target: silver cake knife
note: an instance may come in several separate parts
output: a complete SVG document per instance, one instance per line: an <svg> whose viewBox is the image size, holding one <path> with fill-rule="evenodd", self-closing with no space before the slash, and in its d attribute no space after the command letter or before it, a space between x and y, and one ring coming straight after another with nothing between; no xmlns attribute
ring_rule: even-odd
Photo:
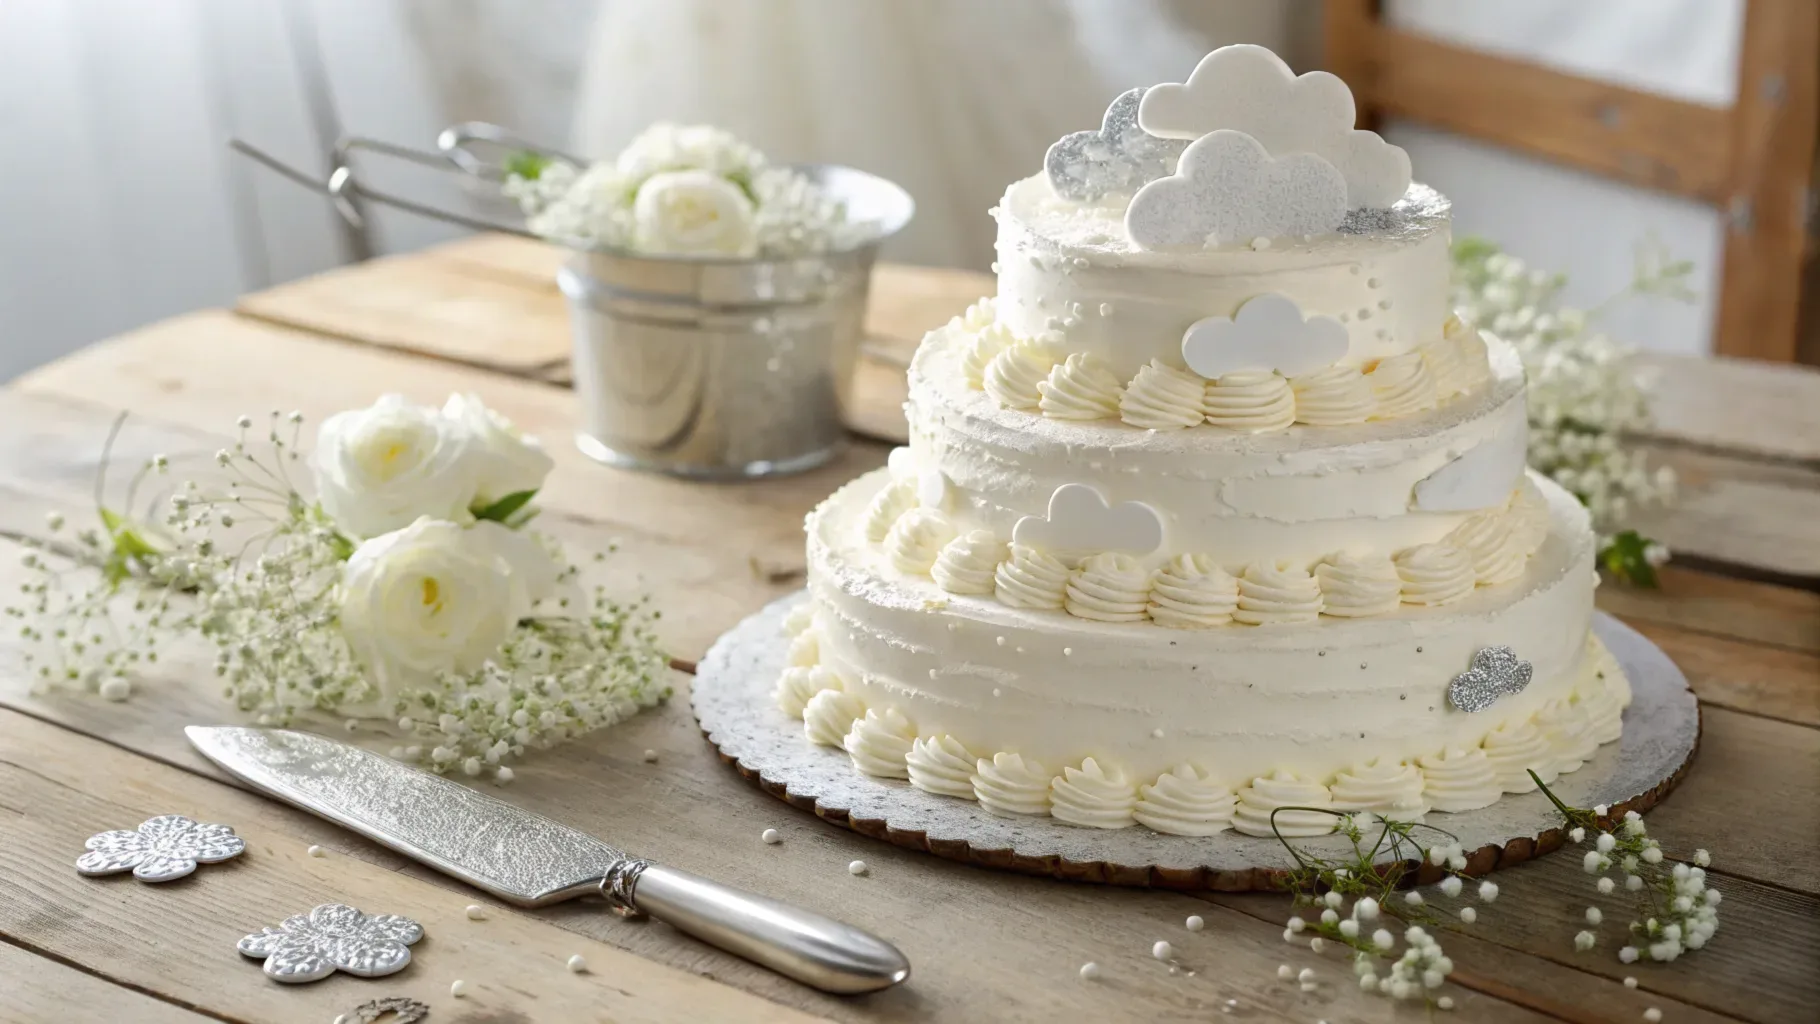
<svg viewBox="0 0 1820 1024"><path fill-rule="evenodd" d="M213 762L266 793L325 818L515 905L534 908L597 892L626 917L648 915L707 942L826 992L849 994L880 990L907 979L911 966L899 950L874 935L823 916L633 857L588 835L456 783L353 746L308 733L274 729L190 726L184 731L193 745Z"/></svg>

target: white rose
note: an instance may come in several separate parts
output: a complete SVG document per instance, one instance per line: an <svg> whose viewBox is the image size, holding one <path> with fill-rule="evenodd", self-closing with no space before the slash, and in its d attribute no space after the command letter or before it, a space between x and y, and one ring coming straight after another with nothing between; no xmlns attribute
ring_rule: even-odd
<svg viewBox="0 0 1820 1024"><path fill-rule="evenodd" d="M341 531L356 539L374 537L407 526L422 516L465 522L476 491L475 460L469 456L469 437L459 424L433 409L409 405L400 395L386 395L370 408L340 412L322 423L313 455L317 498Z"/></svg>
<svg viewBox="0 0 1820 1024"><path fill-rule="evenodd" d="M477 396L456 394L450 397L443 407L443 415L458 424L467 434L476 487L476 505L489 505L512 494L539 490L555 464L537 440L524 434L508 419L487 407Z"/></svg>
<svg viewBox="0 0 1820 1024"><path fill-rule="evenodd" d="M655 174L641 185L634 203L635 247L646 252L665 255L702 255L749 256L756 251L754 205L736 185L709 172L692 170Z"/></svg>
<svg viewBox="0 0 1820 1024"><path fill-rule="evenodd" d="M487 521L468 527L424 517L405 528L362 542L345 565L338 595L339 627L353 654L367 672L381 700L372 713L390 714L391 702L410 689L431 685L442 672L470 673L484 666L538 601L555 587L558 570L534 539Z"/></svg>

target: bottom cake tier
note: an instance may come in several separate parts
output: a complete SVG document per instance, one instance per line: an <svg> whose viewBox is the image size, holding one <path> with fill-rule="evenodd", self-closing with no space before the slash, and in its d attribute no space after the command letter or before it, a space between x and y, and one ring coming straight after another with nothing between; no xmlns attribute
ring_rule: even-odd
<svg viewBox="0 0 1820 1024"><path fill-rule="evenodd" d="M1590 631L1595 575L1593 537L1578 501L1545 480L1531 478L1547 505L1549 528L1524 577L1441 608L1410 608L1372 619L1188 630L1147 623L1106 623L944 592L928 579L900 574L860 528L868 503L889 478L884 470L854 480L808 518L809 600L792 620L790 663L777 687L780 713L802 716L807 740L844 748L862 773L905 779L930 792L974 800L996 813L1048 815L1082 826L1114 828L1141 823L1162 832L1203 836L1231 827L1250 834L1312 835L1332 829L1336 815L1283 807L1369 810L1404 819L1487 806L1503 794L1533 791L1532 769L1546 781L1577 768L1602 743L1618 739L1629 684Z"/></svg>

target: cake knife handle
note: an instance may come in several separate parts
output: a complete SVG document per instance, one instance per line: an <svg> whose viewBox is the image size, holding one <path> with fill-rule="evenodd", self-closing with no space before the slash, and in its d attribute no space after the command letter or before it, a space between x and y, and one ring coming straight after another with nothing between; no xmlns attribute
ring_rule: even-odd
<svg viewBox="0 0 1820 1024"><path fill-rule="evenodd" d="M827 917L731 887L673 868L628 858L616 866L600 884L602 894L622 913L646 914L710 944L750 960L807 985L835 994L855 994L881 990L908 978L911 964L898 949L875 935Z"/></svg>

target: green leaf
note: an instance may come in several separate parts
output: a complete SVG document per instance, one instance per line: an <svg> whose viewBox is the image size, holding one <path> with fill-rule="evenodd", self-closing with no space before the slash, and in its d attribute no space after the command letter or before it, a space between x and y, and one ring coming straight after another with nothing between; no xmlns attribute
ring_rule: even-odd
<svg viewBox="0 0 1820 1024"><path fill-rule="evenodd" d="M534 489L509 494L487 505L471 508L470 510L477 520L492 521L510 525L513 517L532 501L538 492Z"/></svg>
<svg viewBox="0 0 1820 1024"><path fill-rule="evenodd" d="M517 151L507 157L504 166L507 173L529 180L538 180L543 172L552 162L548 156L532 151Z"/></svg>
<svg viewBox="0 0 1820 1024"><path fill-rule="evenodd" d="M1656 588L1660 585L1655 565L1649 560L1648 553L1655 543L1634 530L1627 530L1616 535L1600 553L1600 564L1612 575L1622 581L1639 587Z"/></svg>

